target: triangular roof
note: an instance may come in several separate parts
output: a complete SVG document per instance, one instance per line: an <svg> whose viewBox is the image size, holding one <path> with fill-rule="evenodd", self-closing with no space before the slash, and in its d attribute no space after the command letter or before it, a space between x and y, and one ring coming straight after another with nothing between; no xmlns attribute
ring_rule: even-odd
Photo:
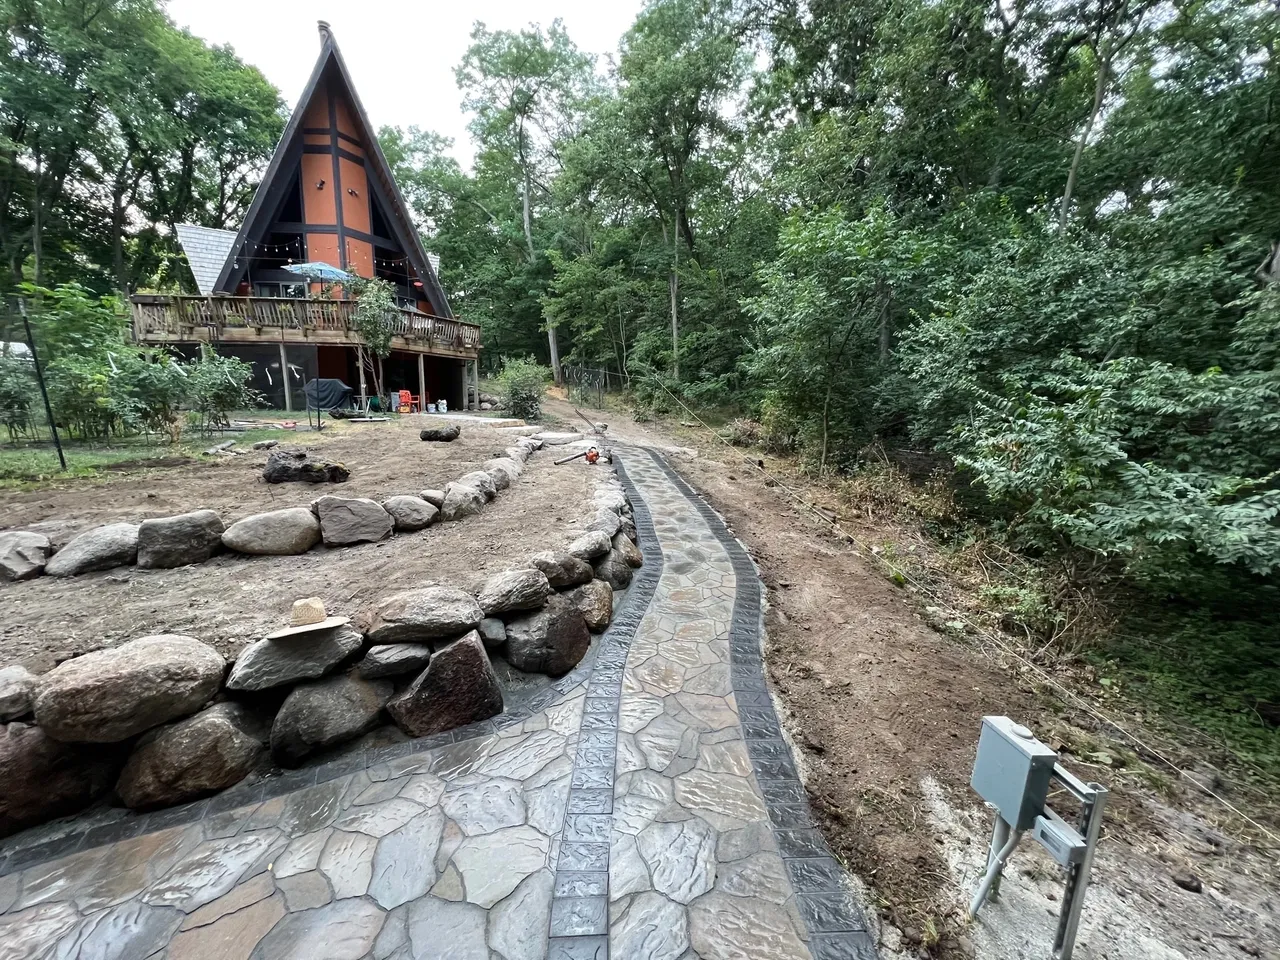
<svg viewBox="0 0 1280 960"><path fill-rule="evenodd" d="M327 79L337 80L353 110L355 123L366 153L366 169L375 177L387 201L385 207L390 219L389 225L424 285L424 293L435 315L451 319L452 314L439 279L409 214L407 203L393 176L374 129L358 96L329 25L320 20L321 51L307 84L287 124L231 249L219 273L215 289L227 291L237 270L237 254L249 243L261 242L261 234L269 225L280 197L287 184L280 182L291 174L293 159L302 152L303 120L313 99Z"/></svg>
<svg viewBox="0 0 1280 960"><path fill-rule="evenodd" d="M233 231L182 223L176 225L178 240L185 254L200 293L206 297L214 291L222 269L235 245L237 234Z"/></svg>

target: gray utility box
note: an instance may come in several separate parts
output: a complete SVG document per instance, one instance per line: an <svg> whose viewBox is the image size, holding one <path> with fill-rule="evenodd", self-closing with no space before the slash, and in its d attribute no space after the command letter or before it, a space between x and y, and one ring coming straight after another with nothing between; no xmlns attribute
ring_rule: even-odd
<svg viewBox="0 0 1280 960"><path fill-rule="evenodd" d="M1035 738L1031 731L1007 717L986 715L983 719L971 786L981 797L996 808L1001 818L1015 830L1024 831L1032 827L1044 809L1056 758L1055 752Z"/></svg>

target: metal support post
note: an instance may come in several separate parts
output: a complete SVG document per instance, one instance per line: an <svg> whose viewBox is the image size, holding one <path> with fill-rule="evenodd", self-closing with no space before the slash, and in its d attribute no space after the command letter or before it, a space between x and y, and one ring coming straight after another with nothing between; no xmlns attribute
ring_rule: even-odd
<svg viewBox="0 0 1280 960"><path fill-rule="evenodd" d="M291 379L289 371L285 345L282 340L279 345L279 351L284 397L284 408L286 412L292 412L291 383Z"/></svg>
<svg viewBox="0 0 1280 960"><path fill-rule="evenodd" d="M1080 862L1067 866L1063 905L1054 941L1053 956L1056 960L1071 960L1085 897L1090 878L1092 863L1099 838L1108 790L1093 782L1086 786L1077 782L1068 787L1083 787L1083 790L1072 789L1073 793L1083 793L1078 828L1086 840L1084 855ZM1064 772L1059 767L1054 773L1061 779Z"/></svg>

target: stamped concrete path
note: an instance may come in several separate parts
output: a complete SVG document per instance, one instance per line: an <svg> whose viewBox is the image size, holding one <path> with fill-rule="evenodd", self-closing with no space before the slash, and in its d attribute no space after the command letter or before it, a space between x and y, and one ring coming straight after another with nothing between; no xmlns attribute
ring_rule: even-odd
<svg viewBox="0 0 1280 960"><path fill-rule="evenodd" d="M634 448L619 458L646 560L618 615L589 658L554 687L492 721L227 791L210 800L64 835L34 848L0 849L0 960L608 960L844 960L876 956L859 909L809 817L806 799L765 687L760 656L760 585L751 562L714 513L656 456Z"/></svg>

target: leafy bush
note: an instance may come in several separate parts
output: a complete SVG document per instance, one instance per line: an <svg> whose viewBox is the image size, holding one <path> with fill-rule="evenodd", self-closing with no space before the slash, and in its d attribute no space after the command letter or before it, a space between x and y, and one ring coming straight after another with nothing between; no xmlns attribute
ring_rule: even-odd
<svg viewBox="0 0 1280 960"><path fill-rule="evenodd" d="M116 413L112 410L110 368L106 355L91 354L82 356L68 355L55 360L46 368L46 383L55 418L59 425L85 439L109 436L117 421Z"/></svg>
<svg viewBox="0 0 1280 960"><path fill-rule="evenodd" d="M178 409L188 394L188 374L165 352L128 353L113 358L112 372L110 377L108 407L126 430L169 435L171 440L178 435Z"/></svg>
<svg viewBox="0 0 1280 960"><path fill-rule="evenodd" d="M548 368L537 363L533 357L522 359L506 359L497 380L509 411L512 416L531 421L539 420L541 415L541 401L547 385L552 377Z"/></svg>
<svg viewBox="0 0 1280 960"><path fill-rule="evenodd" d="M253 373L252 365L237 358L223 357L210 354L186 366L188 399L193 423L204 435L229 426L229 413L234 410L252 408L261 403L261 396L248 385Z"/></svg>
<svg viewBox="0 0 1280 960"><path fill-rule="evenodd" d="M25 359L3 355L0 359L0 420L7 429L11 440L28 430L38 388L31 362Z"/></svg>

